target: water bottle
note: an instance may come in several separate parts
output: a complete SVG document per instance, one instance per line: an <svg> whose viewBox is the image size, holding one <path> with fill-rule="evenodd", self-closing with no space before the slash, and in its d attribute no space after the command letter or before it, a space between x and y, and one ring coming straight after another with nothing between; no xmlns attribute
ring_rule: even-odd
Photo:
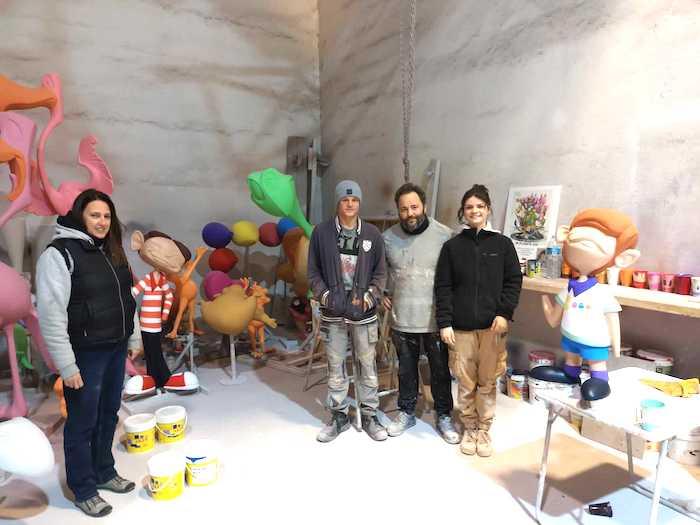
<svg viewBox="0 0 700 525"><path fill-rule="evenodd" d="M545 254L543 268L543 277L550 279L555 279L561 277L561 268L562 262L561 247L552 239L546 249Z"/></svg>

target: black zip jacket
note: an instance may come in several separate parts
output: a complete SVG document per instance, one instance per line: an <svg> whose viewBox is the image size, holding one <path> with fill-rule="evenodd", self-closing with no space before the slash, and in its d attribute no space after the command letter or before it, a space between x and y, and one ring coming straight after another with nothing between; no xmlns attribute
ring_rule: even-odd
<svg viewBox="0 0 700 525"><path fill-rule="evenodd" d="M447 241L442 247L437 266L435 281L436 305L436 320L439 328L452 327L457 330L467 331L489 328L497 315L512 321L514 311L518 304L522 283L522 275L517 254L511 240L507 237L496 232L484 230L465 229L458 235Z"/></svg>

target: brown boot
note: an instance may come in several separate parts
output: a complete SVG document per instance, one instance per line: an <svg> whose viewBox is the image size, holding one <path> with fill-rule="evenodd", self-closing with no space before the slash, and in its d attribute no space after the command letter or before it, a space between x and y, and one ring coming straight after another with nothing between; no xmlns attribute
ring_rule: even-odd
<svg viewBox="0 0 700 525"><path fill-rule="evenodd" d="M476 430L472 429L465 429L462 438L460 445L460 451L467 455L474 455L477 450L477 434Z"/></svg>
<svg viewBox="0 0 700 525"><path fill-rule="evenodd" d="M487 457L491 456L493 451L492 449L491 438L487 430L479 430L477 435L476 442L476 448L477 454L481 457Z"/></svg>

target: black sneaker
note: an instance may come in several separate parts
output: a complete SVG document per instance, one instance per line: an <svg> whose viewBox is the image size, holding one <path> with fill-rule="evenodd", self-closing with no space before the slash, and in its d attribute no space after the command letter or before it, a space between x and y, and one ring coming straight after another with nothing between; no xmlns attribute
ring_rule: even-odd
<svg viewBox="0 0 700 525"><path fill-rule="evenodd" d="M342 412L335 411L333 412L330 421L321 430L317 435L317 439L319 442L326 443L332 441L341 433L350 428L350 424L348 415Z"/></svg>
<svg viewBox="0 0 700 525"><path fill-rule="evenodd" d="M379 421L376 415L370 416L362 415L362 427L365 431L373 440L378 441L385 441L388 437L388 433L386 429Z"/></svg>
<svg viewBox="0 0 700 525"><path fill-rule="evenodd" d="M102 517L108 515L112 510L112 506L110 505L98 495L97 495L83 501L75 501L74 504L77 507L87 515L91 517Z"/></svg>

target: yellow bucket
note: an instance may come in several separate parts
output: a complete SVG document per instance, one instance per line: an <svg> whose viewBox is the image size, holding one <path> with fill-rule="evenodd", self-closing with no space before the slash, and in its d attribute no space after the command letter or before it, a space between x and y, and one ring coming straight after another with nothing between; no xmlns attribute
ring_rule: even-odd
<svg viewBox="0 0 700 525"><path fill-rule="evenodd" d="M132 415L124 421L124 427L126 434L126 441L125 445L128 453L139 453L149 451L153 449L155 442L155 438L156 418L154 414L144 413Z"/></svg>
<svg viewBox="0 0 700 525"><path fill-rule="evenodd" d="M217 481L220 467L218 449L219 448L216 442L211 440L195 440L190 443L185 451L185 475L186 481L189 486L204 486L209 485Z"/></svg>
<svg viewBox="0 0 700 525"><path fill-rule="evenodd" d="M167 452L157 454L150 458L147 463L149 478L149 490L154 500L170 500L176 498L183 492L184 484L184 459L178 454L171 452Z"/></svg>
<svg viewBox="0 0 700 525"><path fill-rule="evenodd" d="M163 443L171 443L181 440L184 436L185 430L187 423L187 416L185 408L181 406L174 405L164 407L159 409L155 412L157 436L158 440Z"/></svg>

